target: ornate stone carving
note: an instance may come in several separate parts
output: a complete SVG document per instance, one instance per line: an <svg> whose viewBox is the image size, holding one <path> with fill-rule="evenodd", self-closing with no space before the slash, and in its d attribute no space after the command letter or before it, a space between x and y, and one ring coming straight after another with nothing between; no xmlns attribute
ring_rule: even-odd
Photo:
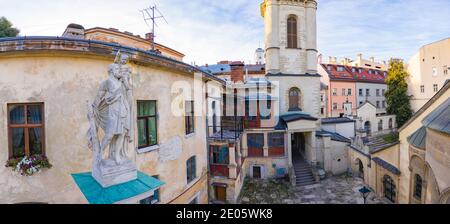
<svg viewBox="0 0 450 224"><path fill-rule="evenodd" d="M92 104L88 104L88 118L90 125L88 136L89 147L93 152L93 162L92 175L103 187L107 187L137 179L137 170L135 164L127 157L128 145L133 141L132 110L132 99L133 99L131 86L129 81L131 70L126 64L128 60L128 56L119 52L114 63L108 66L109 77L101 83L96 97ZM104 134L100 143L98 132L98 126L102 129ZM102 158L107 148L109 150L107 158Z"/></svg>

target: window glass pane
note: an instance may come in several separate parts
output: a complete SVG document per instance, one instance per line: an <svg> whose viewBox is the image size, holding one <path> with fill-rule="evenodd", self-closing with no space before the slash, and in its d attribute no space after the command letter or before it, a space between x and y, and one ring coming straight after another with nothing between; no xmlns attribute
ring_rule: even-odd
<svg viewBox="0 0 450 224"><path fill-rule="evenodd" d="M149 144L152 145L156 145L157 143L157 133L156 118L154 117L152 117L148 119L148 123L149 139Z"/></svg>
<svg viewBox="0 0 450 224"><path fill-rule="evenodd" d="M147 145L147 139L145 125L146 125L146 121L145 119L141 119L139 120L138 121L138 142L139 146L143 146Z"/></svg>
<svg viewBox="0 0 450 224"><path fill-rule="evenodd" d="M284 147L284 134L282 133L269 133L269 147Z"/></svg>
<svg viewBox="0 0 450 224"><path fill-rule="evenodd" d="M42 114L41 105L28 105L27 108L27 123L30 124L42 124Z"/></svg>
<svg viewBox="0 0 450 224"><path fill-rule="evenodd" d="M263 148L264 144L264 134L248 134L248 147L255 148Z"/></svg>
<svg viewBox="0 0 450 224"><path fill-rule="evenodd" d="M24 128L13 128L12 131L12 155L13 153L12 157L17 158L25 156L25 143Z"/></svg>
<svg viewBox="0 0 450 224"><path fill-rule="evenodd" d="M24 107L23 105L15 105L9 107L10 123L13 124L25 124L25 120Z"/></svg>
<svg viewBox="0 0 450 224"><path fill-rule="evenodd" d="M41 155L43 154L42 147L42 128L30 128L28 132L29 132L29 143L30 155Z"/></svg>
<svg viewBox="0 0 450 224"><path fill-rule="evenodd" d="M138 102L138 116L155 116L156 114L156 101L140 101L142 102Z"/></svg>

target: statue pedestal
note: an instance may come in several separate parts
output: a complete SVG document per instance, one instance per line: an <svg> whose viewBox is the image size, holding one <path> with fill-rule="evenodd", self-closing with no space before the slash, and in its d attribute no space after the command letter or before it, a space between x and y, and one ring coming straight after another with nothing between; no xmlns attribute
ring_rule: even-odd
<svg viewBox="0 0 450 224"><path fill-rule="evenodd" d="M102 160L101 163L93 167L92 174L93 178L104 188L128 182L137 179L137 171L136 167L132 161L128 159L118 166L114 161L110 160Z"/></svg>

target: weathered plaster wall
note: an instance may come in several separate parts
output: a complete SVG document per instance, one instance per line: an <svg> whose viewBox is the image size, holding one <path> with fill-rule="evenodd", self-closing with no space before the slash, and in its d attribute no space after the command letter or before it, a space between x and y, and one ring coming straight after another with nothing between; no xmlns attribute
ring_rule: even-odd
<svg viewBox="0 0 450 224"><path fill-rule="evenodd" d="M7 103L44 102L45 108L46 153L54 167L30 177L23 177L10 169L0 165L0 202L5 203L32 202L65 203L87 203L69 174L90 171L91 165L91 153L87 147L85 135L88 128L86 113L87 107L86 102L94 99L101 81L107 78L107 65L113 62L100 58L84 58L71 55L56 54L46 56L42 55L0 58L0 100L1 106L0 129L0 142L3 146L0 151L0 164L4 164L8 158L7 123ZM186 138L184 127L184 117L171 114L171 100L178 96L171 93L172 82L180 81L193 82L193 75L173 72L159 68L139 66L132 64L133 72L132 78L134 87L134 100L158 100L158 141L160 148L153 151L141 154L136 153L137 136L128 154L135 160L140 170L150 175L159 175L160 179L166 183L161 189L161 197L162 203L168 202L188 189L186 181L186 161L193 155L197 155L197 174L198 180L206 170L206 159L205 117L195 117L196 133ZM161 162L160 156L165 145L175 138L180 139L182 149L177 159ZM192 191L188 191L186 197L188 199ZM134 104L134 113L137 108Z"/></svg>

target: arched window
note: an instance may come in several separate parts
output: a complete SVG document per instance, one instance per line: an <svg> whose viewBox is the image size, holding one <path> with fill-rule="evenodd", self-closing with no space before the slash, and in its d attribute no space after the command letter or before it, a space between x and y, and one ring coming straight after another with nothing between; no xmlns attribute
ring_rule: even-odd
<svg viewBox="0 0 450 224"><path fill-rule="evenodd" d="M384 193L385 198L386 198L392 202L395 203L396 199L396 186L393 180L390 176L386 175L385 175L383 179Z"/></svg>
<svg viewBox="0 0 450 224"><path fill-rule="evenodd" d="M297 20L295 16L290 16L287 21L287 47L290 48L297 48Z"/></svg>
<svg viewBox="0 0 450 224"><path fill-rule="evenodd" d="M378 131L382 131L383 129L383 120L380 120L378 124Z"/></svg>
<svg viewBox="0 0 450 224"><path fill-rule="evenodd" d="M389 129L392 129L393 127L393 121L391 117L389 120L388 126L389 124Z"/></svg>
<svg viewBox="0 0 450 224"><path fill-rule="evenodd" d="M300 99L300 90L296 88L291 88L289 91L289 111L301 110L300 109L299 103Z"/></svg>
<svg viewBox="0 0 450 224"><path fill-rule="evenodd" d="M364 124L364 128L368 136L369 135L371 134L371 125L370 121L366 121Z"/></svg>
<svg viewBox="0 0 450 224"><path fill-rule="evenodd" d="M422 190L422 178L417 174L416 173L414 180L415 178L414 193L414 197L419 200L421 200Z"/></svg>

